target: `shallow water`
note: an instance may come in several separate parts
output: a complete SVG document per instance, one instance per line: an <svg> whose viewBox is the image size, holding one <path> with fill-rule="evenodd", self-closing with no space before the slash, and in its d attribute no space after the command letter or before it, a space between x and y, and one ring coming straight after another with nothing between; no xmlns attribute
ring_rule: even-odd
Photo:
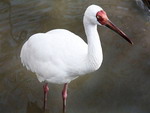
<svg viewBox="0 0 150 113"><path fill-rule="evenodd" d="M104 59L102 66L98 71L79 78L70 83L67 104L67 113L76 113L74 112L83 113L150 113L150 52L149 54L150 46L150 39L149 35L150 27L150 22L148 16L139 8L134 0L112 0L71 0L1 0L0 3L0 113L40 113L45 112L42 110L43 104L43 96L42 87L43 83L39 83L35 75L24 68L21 63L19 58L20 50L24 42L33 34L40 32L46 32L55 28L65 28L81 36L86 41L85 35L82 23L83 14L87 6L94 4L100 5L107 13L110 19L125 32L129 35L134 43L133 47L122 39L115 33L104 27L99 27L98 30L101 37L101 41L103 49ZM62 109L61 91L63 86L59 85L49 84L50 91L48 97L48 109L45 113L60 113Z"/></svg>

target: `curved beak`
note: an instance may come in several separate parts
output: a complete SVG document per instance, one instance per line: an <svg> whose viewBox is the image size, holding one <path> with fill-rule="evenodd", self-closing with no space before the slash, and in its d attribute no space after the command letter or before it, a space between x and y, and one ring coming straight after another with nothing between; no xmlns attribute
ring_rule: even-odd
<svg viewBox="0 0 150 113"><path fill-rule="evenodd" d="M109 20L107 20L105 24L105 26L109 28L117 33L127 41L131 44L133 44L133 43L127 36L124 32L123 32L117 27Z"/></svg>

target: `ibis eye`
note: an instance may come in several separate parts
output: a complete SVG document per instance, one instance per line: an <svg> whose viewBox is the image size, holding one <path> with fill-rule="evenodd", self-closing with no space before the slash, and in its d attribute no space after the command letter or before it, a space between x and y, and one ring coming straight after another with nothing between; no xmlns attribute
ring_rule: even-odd
<svg viewBox="0 0 150 113"><path fill-rule="evenodd" d="M102 16L98 15L96 16L97 20L103 21L101 20L103 20Z"/></svg>
<svg viewBox="0 0 150 113"><path fill-rule="evenodd" d="M95 17L98 19L101 17L98 15Z"/></svg>

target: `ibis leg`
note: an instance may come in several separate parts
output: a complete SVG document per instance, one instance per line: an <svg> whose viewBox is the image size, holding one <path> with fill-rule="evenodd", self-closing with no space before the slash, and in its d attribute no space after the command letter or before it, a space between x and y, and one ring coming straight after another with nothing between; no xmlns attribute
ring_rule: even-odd
<svg viewBox="0 0 150 113"><path fill-rule="evenodd" d="M68 84L66 83L65 82L64 87L62 91L62 95L63 103L63 113L67 112L66 111L66 105L67 93Z"/></svg>
<svg viewBox="0 0 150 113"><path fill-rule="evenodd" d="M47 83L43 86L44 94L44 107L43 105L44 110L46 110L47 102L48 91L49 91L48 83Z"/></svg>

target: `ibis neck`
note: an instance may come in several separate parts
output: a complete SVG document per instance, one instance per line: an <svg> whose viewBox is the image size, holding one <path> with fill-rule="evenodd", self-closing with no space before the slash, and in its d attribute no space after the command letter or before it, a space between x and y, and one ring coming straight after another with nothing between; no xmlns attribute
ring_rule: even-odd
<svg viewBox="0 0 150 113"><path fill-rule="evenodd" d="M90 64L94 69L98 69L101 64L102 60L102 50L100 41L99 36L97 30L97 25L89 23L85 21L84 20L84 24L85 32L87 37L88 47L88 60Z"/></svg>

